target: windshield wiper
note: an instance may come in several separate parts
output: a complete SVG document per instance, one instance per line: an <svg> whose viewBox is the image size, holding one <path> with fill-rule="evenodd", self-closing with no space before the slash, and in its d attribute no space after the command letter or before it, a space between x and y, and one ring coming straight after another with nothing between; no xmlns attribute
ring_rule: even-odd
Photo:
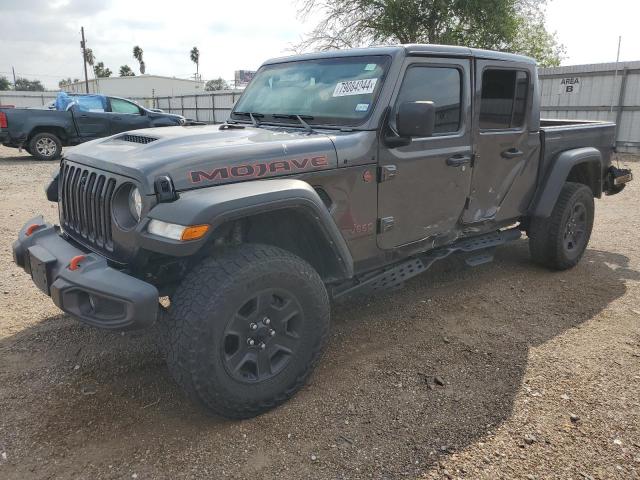
<svg viewBox="0 0 640 480"><path fill-rule="evenodd" d="M234 114L244 116L249 116L252 122L252 124L256 127L260 126L260 124L256 119L256 117L260 117L260 118L264 117L264 114L251 112L233 112Z"/></svg>
<svg viewBox="0 0 640 480"><path fill-rule="evenodd" d="M313 121L314 117L310 115L286 114L272 114L273 118L297 119L307 132L312 133L316 133L313 129L305 120L305 119Z"/></svg>

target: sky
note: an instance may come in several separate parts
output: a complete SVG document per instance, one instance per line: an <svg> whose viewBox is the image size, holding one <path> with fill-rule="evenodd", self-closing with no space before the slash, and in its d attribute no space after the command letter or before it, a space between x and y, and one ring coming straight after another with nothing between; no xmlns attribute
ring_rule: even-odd
<svg viewBox="0 0 640 480"><path fill-rule="evenodd" d="M61 77L83 78L80 48L80 27L84 25L88 48L92 48L97 60L102 61L117 75L120 65L128 64L138 74L138 64L132 57L133 45L139 45L143 50L147 73L187 78L195 73L195 65L189 61L189 52L194 45L200 49L200 74L206 79L221 77L231 81L236 69L256 69L267 58L289 54L292 48L318 21L317 15L302 20L299 15L300 2L293 0L241 0L236 2L216 0L0 0L0 74L11 78L11 66L15 67L16 74L30 79L38 78L49 88L56 88ZM547 26L567 48L567 57L563 61L564 65L616 61L618 36L622 35L621 60L640 60L640 0L550 0L547 10Z"/></svg>

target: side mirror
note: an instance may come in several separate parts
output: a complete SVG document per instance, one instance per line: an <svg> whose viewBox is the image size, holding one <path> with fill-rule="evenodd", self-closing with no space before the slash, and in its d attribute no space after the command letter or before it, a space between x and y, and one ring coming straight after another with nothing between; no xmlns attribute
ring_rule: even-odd
<svg viewBox="0 0 640 480"><path fill-rule="evenodd" d="M417 137L429 137L433 135L435 123L435 106L433 102L429 101L416 101L412 102L407 102L400 104L396 117L396 128L400 137L410 138Z"/></svg>

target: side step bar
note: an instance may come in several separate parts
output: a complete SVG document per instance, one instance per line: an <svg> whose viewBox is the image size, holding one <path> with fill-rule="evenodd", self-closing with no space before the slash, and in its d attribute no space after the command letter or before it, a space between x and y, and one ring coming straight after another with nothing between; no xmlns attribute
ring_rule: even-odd
<svg viewBox="0 0 640 480"><path fill-rule="evenodd" d="M351 283L334 288L332 292L332 298L336 300L341 299L357 294L369 295L388 290L399 288L407 280L422 273L432 266L437 261L443 259L454 253L461 252L469 253L474 252L479 252L465 260L468 265L474 266L493 261L493 248L521 238L521 232L517 227L507 230L499 231L458 241L446 247L436 249L416 257L403 261L398 264L366 274L354 280L355 284Z"/></svg>

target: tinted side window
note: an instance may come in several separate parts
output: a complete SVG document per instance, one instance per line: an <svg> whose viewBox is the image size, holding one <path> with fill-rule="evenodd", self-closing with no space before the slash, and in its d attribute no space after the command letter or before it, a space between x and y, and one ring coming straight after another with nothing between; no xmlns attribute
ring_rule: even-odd
<svg viewBox="0 0 640 480"><path fill-rule="evenodd" d="M436 110L436 117L434 133L439 134L455 132L459 130L461 121L461 99L462 95L461 84L461 75L459 70L454 68L432 67L410 67L406 72L396 103L396 109L402 103L416 101L430 101L434 103ZM395 119L395 111L392 118Z"/></svg>
<svg viewBox="0 0 640 480"><path fill-rule="evenodd" d="M524 123L526 110L529 80L528 73L523 71L509 70L488 69L483 72L482 81L482 89L480 109L480 129L505 129L521 127Z"/></svg>
<svg viewBox="0 0 640 480"><path fill-rule="evenodd" d="M140 114L140 110L138 106L130 102L120 99L114 98L110 98L112 112L117 113L137 114L138 115Z"/></svg>

